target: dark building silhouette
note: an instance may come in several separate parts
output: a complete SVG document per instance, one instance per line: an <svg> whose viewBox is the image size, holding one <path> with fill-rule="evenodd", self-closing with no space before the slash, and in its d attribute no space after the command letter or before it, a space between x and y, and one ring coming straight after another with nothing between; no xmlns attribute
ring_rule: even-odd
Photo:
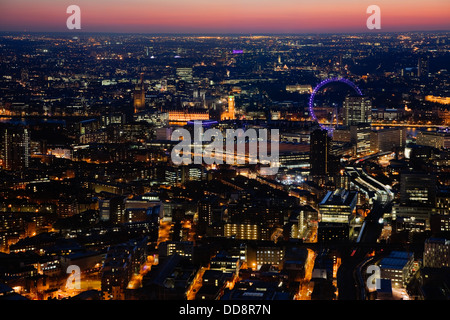
<svg viewBox="0 0 450 320"><path fill-rule="evenodd" d="M337 170L338 159L330 153L331 145L331 137L328 136L327 130L317 129L312 132L310 138L310 174L313 176L330 176L335 174Z"/></svg>
<svg viewBox="0 0 450 320"><path fill-rule="evenodd" d="M7 170L17 170L17 171L26 169L29 165L30 151L30 132L26 127L16 126L3 129L2 152L3 168Z"/></svg>
<svg viewBox="0 0 450 320"><path fill-rule="evenodd" d="M330 148L330 144L331 140L328 134L327 130L318 129L311 132L310 145L310 171L311 175L324 175L328 174L328 159Z"/></svg>
<svg viewBox="0 0 450 320"><path fill-rule="evenodd" d="M431 174L423 173L404 173L401 175L400 190L400 203L403 205L415 205L431 207L435 207L436 203L436 194L437 190L436 183L436 176Z"/></svg>
<svg viewBox="0 0 450 320"><path fill-rule="evenodd" d="M429 69L429 63L427 58L425 57L420 57L418 60L418 71L417 73L418 77L428 77Z"/></svg>

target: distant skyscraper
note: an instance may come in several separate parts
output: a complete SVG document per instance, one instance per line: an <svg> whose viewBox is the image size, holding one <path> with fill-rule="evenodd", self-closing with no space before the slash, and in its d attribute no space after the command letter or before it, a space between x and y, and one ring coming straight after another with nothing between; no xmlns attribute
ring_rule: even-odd
<svg viewBox="0 0 450 320"><path fill-rule="evenodd" d="M370 99L366 97L362 96L349 96L345 98L343 106L343 124L346 126L362 124L370 124L371 120L372 104Z"/></svg>
<svg viewBox="0 0 450 320"><path fill-rule="evenodd" d="M418 77L427 77L429 73L429 66L428 59L425 57L420 57L418 60L418 71L417 73Z"/></svg>
<svg viewBox="0 0 450 320"><path fill-rule="evenodd" d="M12 127L4 129L3 140L3 165L6 170L23 170L29 166L30 150L30 133L28 129L24 127Z"/></svg>
<svg viewBox="0 0 450 320"><path fill-rule="evenodd" d="M143 81L143 73L141 73L139 82L136 86L133 95L133 100L134 112L136 113L143 110L145 107L145 89Z"/></svg>
<svg viewBox="0 0 450 320"><path fill-rule="evenodd" d="M371 116L372 110L372 104L370 98L363 96L349 96L345 98L343 106L343 124L350 129L351 142L356 146L356 154L362 154L370 151L370 124L372 120Z"/></svg>

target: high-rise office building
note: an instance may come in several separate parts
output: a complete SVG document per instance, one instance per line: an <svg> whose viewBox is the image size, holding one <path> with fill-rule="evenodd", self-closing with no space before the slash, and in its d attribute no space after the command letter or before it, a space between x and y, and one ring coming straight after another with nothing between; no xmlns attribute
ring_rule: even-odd
<svg viewBox="0 0 450 320"><path fill-rule="evenodd" d="M3 132L3 148L2 152L3 160L3 165L4 169L9 170L23 170L29 167L30 149L30 134L29 130L25 127L8 127Z"/></svg>
<svg viewBox="0 0 450 320"><path fill-rule="evenodd" d="M411 206L432 207L436 207L436 195L437 191L436 180L436 176L431 174L423 173L404 173L401 175L400 188L400 204L405 205Z"/></svg>
<svg viewBox="0 0 450 320"><path fill-rule="evenodd" d="M359 155L366 153L370 151L370 124L372 120L372 104L370 98L363 96L349 96L345 98L343 106L343 125L349 128L351 142L356 148L356 154Z"/></svg>
<svg viewBox="0 0 450 320"><path fill-rule="evenodd" d="M412 231L418 231L430 229L431 219L438 212L436 205L437 184L435 175L426 173L402 173L400 180L400 202L394 204L392 210L392 215L397 221L397 228Z"/></svg>
<svg viewBox="0 0 450 320"><path fill-rule="evenodd" d="M423 257L423 261L424 267L439 268L446 267L450 267L450 240L442 238L430 238L425 241Z"/></svg>
<svg viewBox="0 0 450 320"><path fill-rule="evenodd" d="M347 96L343 104L343 125L347 126L371 123L372 105L371 101L368 97L362 96Z"/></svg>
<svg viewBox="0 0 450 320"><path fill-rule="evenodd" d="M133 101L134 113L141 111L145 108L145 88L143 80L143 73L141 73L139 82L136 86L133 93Z"/></svg>
<svg viewBox="0 0 450 320"><path fill-rule="evenodd" d="M326 130L318 129L311 132L310 145L310 175L327 175L329 172L329 163L330 149L331 139L328 135L328 131Z"/></svg>
<svg viewBox="0 0 450 320"><path fill-rule="evenodd" d="M417 73L418 77L428 77L429 71L429 66L428 59L425 57L420 57L418 60L418 71Z"/></svg>

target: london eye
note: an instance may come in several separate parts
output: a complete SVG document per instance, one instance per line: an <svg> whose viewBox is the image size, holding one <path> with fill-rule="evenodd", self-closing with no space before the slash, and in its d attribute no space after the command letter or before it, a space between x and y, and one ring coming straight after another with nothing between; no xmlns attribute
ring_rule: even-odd
<svg viewBox="0 0 450 320"><path fill-rule="evenodd" d="M310 96L308 104L309 108L309 112L312 119L318 123L321 128L327 130L331 136L338 122L338 115L339 111L337 108L333 108L331 119L328 121L320 121L316 113L315 98L316 96L321 90L323 88L331 83L342 83L347 85L353 89L356 93L361 96L363 95L360 89L351 81L347 79L343 78L336 77L332 78L326 79L320 82L313 90Z"/></svg>

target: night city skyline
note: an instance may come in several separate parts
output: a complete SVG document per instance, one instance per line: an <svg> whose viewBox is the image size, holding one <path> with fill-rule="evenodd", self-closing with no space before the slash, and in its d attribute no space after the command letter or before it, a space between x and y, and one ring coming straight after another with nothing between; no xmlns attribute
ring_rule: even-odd
<svg viewBox="0 0 450 320"><path fill-rule="evenodd" d="M325 1L318 3L302 1L139 1L55 1L3 0L0 9L0 301L50 301L55 304L89 300L100 302L107 300L144 301L174 317L278 316L279 312L296 312L304 306L341 301L378 303L407 300L433 301L450 300L450 2L441 0L420 1Z"/></svg>

